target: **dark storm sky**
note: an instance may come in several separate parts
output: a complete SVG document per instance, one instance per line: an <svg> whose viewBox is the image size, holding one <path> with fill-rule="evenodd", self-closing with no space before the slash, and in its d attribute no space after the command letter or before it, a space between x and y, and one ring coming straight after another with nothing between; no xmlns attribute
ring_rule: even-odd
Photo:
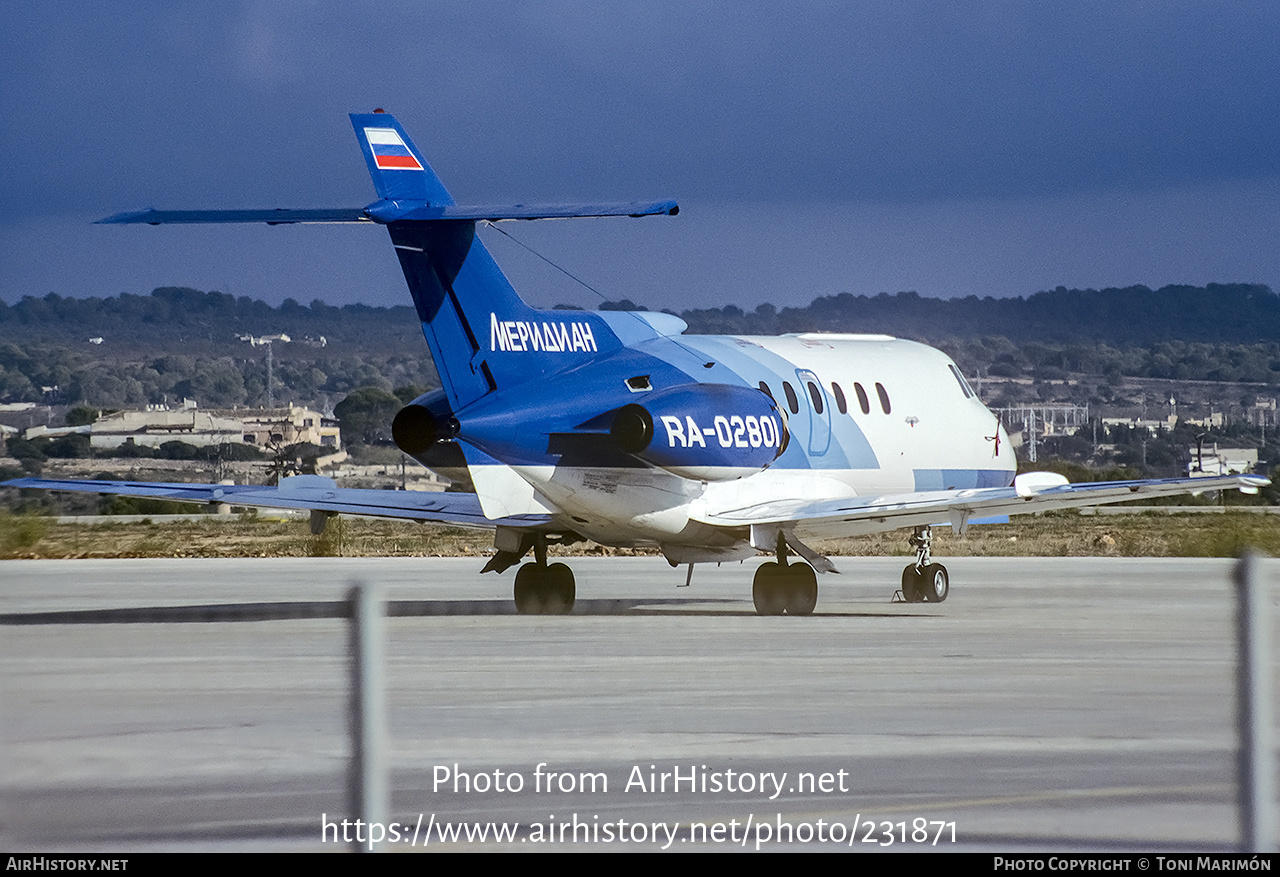
<svg viewBox="0 0 1280 877"><path fill-rule="evenodd" d="M346 113L382 106L397 114L461 204L677 197L681 216L503 225L611 299L627 297L650 307L808 303L816 295L916 290L924 295L1020 295L1058 286L1280 281L1280 5L1268 2L1166 3L555 3L4 3L0 41L4 53L0 241L0 296L142 294L159 285L186 285L267 299L392 304L409 300L384 232L366 227L101 227L90 220L136 207L359 206L374 198ZM488 230L482 236L515 283L536 304L596 304L599 298Z"/></svg>

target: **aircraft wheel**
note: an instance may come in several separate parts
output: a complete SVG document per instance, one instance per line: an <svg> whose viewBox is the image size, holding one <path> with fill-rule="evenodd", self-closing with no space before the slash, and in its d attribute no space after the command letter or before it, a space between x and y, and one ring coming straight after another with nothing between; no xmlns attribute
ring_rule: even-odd
<svg viewBox="0 0 1280 877"><path fill-rule="evenodd" d="M545 590L543 569L535 563L526 563L517 570L514 586L514 600L518 614L525 615L544 614Z"/></svg>
<svg viewBox="0 0 1280 877"><path fill-rule="evenodd" d="M818 596L818 589L815 571L808 564L797 563L787 566L785 584L787 601L786 612L791 616L810 616L815 609Z"/></svg>
<svg viewBox="0 0 1280 877"><path fill-rule="evenodd" d="M544 614L570 614L575 604L576 594L575 580L572 571L565 563L555 563L547 568L544 583L545 603Z"/></svg>
<svg viewBox="0 0 1280 877"><path fill-rule="evenodd" d="M543 567L535 563L525 563L517 572L514 587L514 596L517 612L523 615L559 615L571 613L575 602L576 594L575 580L571 569L562 562Z"/></svg>
<svg viewBox="0 0 1280 877"><path fill-rule="evenodd" d="M753 582L753 599L757 614L764 616L776 616L784 614L787 608L788 596L785 589L787 582L784 571L776 562L771 561L763 564L756 571Z"/></svg>
<svg viewBox="0 0 1280 877"><path fill-rule="evenodd" d="M904 601L910 603L923 602L925 598L924 593L924 582L923 578L914 565L907 565L902 572L901 587Z"/></svg>
<svg viewBox="0 0 1280 877"><path fill-rule="evenodd" d="M940 564L930 564L925 567L920 592L922 599L926 602L940 603L946 600L949 593L949 575L945 567Z"/></svg>

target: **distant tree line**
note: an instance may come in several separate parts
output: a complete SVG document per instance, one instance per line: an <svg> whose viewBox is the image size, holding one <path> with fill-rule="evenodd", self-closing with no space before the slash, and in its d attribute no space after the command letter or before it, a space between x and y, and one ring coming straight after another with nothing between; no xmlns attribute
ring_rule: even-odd
<svg viewBox="0 0 1280 877"><path fill-rule="evenodd" d="M805 307L781 307L765 303L749 312L731 304L718 309L690 309L679 314L697 334L775 334L810 331L885 333L930 340L952 337L1002 336L1028 342L1102 342L1119 347L1142 346L1170 340L1243 344L1280 338L1280 296L1260 284L1209 284L1203 287L1172 285L1153 290L1145 286L1085 290L1060 288L1023 297L925 298L912 291L870 296L847 293L816 298ZM230 343L240 334L262 335L284 331L298 339L326 337L330 343L372 347L420 342L418 322L412 307L330 306L316 299L307 307L290 298L277 307L246 297L179 287L162 287L145 296L125 293L115 297L76 299L51 293L43 297L26 296L13 305L0 301L0 339L80 341L103 336L110 343ZM644 306L625 301L602 304L602 310L644 310Z"/></svg>
<svg viewBox="0 0 1280 877"><path fill-rule="evenodd" d="M1259 284L1210 284L1204 287L1172 285L1155 290L1142 286L1097 290L1060 288L1024 297L1000 298L971 296L951 299L925 298L913 292L869 296L846 293L816 299L806 307L783 307L764 303L749 313L732 304L719 309L694 309L679 314L695 333L767 335L808 331L882 333L933 341L951 337L1001 336L1023 342L1101 342L1122 347L1147 345L1168 340L1245 343L1280 339L1280 295ZM608 307L627 310L616 303Z"/></svg>
<svg viewBox="0 0 1280 877"><path fill-rule="evenodd" d="M316 299L307 307L290 298L277 308L255 299L182 287L161 287L144 296L127 293L111 297L70 298L51 293L42 297L26 296L12 306L0 300L0 338L29 341L85 341L91 337L103 337L105 343L117 348L161 344L233 343L239 335L264 335L287 332L298 341L326 339L331 343L365 346L405 343L421 336L413 307L371 307L358 304L334 307Z"/></svg>
<svg viewBox="0 0 1280 877"><path fill-rule="evenodd" d="M290 299L278 307L221 293L165 286L146 296L75 299L53 295L0 305L0 402L29 401L116 408L194 399L204 408L267 403L266 350L238 340L240 335L290 334L294 342L273 345L273 397L278 403L290 401L326 409L360 388L432 387L439 384L412 307L329 306L318 300L306 307ZM1169 286L1154 291L1144 286L1101 290L1055 290L1021 298L928 299L913 293L822 296L804 308L763 305L748 313L734 305L679 314L695 334L767 334L808 331L886 333L939 345L970 375L1060 380L1071 373L1098 375L1117 384L1124 376L1280 385L1280 297L1263 285L1211 284L1205 287ZM604 309L643 309L628 301L603 304Z"/></svg>
<svg viewBox="0 0 1280 877"><path fill-rule="evenodd" d="M194 399L203 408L267 405L267 367L263 348L250 349L247 345L225 345L226 356L196 356L180 353L143 357L80 345L0 342L0 402L24 401L118 409L165 403L178 407L185 398ZM369 352L348 348L328 352L303 347L293 350L279 345L274 352L273 377L275 404L292 402L325 410L359 387L374 386L386 389L409 384L436 385L437 377L424 343L415 354L388 355L385 348L371 344Z"/></svg>

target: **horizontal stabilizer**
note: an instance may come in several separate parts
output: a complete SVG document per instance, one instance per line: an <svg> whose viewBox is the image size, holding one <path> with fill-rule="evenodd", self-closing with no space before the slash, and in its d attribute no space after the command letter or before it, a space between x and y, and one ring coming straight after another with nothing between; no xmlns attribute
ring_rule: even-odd
<svg viewBox="0 0 1280 877"><path fill-rule="evenodd" d="M656 215L677 215L679 211L677 201L560 204L556 205L439 205L401 200L379 202L367 208L368 215L376 221L386 223L397 221L420 221L481 220L494 221L623 216L636 217Z"/></svg>
<svg viewBox="0 0 1280 877"><path fill-rule="evenodd" d="M363 207L350 208L210 210L163 211L152 209L120 213L98 220L96 224L152 224L243 223L292 224L297 223L355 223L372 221Z"/></svg>
<svg viewBox="0 0 1280 877"><path fill-rule="evenodd" d="M675 201L544 205L468 206L436 205L420 201L380 201L366 207L298 209L170 210L150 209L120 213L98 220L96 224L204 224L227 223L306 224L420 222L451 221L497 221L624 216L677 215L679 208Z"/></svg>

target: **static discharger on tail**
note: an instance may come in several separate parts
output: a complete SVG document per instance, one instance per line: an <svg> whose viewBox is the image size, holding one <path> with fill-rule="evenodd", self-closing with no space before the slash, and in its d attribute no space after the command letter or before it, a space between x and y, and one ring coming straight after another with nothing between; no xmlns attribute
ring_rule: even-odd
<svg viewBox="0 0 1280 877"><path fill-rule="evenodd" d="M901 573L901 595L907 602L942 602L950 592L949 572L931 556L931 527L947 524L956 529L1013 514L1228 488L1254 492L1268 480L1246 476L1072 484L1052 473L1016 474L1016 459L1003 429L945 353L889 336L809 333L776 337L690 336L680 318L660 313L542 311L523 302L476 235L476 223L560 218L676 215L676 202L471 206L457 204L394 116L377 111L350 117L379 199L364 207L298 210L143 211L109 217L103 223L352 223L385 226L401 266L442 386L409 403L393 420L393 440L407 455L445 474L467 472L476 494L344 489L320 475L287 478L277 487L19 479L7 485L147 496L202 503L310 509L315 532L335 513L360 514L492 529L496 548L484 571L502 572L518 564L513 595L521 613L571 612L577 587L570 567L547 561L547 546L590 539L613 546L657 545L673 566L702 563L743 560L763 550L775 556L756 570L752 591L758 614L810 615L818 603L817 574L836 572L832 562L809 547L812 540L906 529L916 558Z"/></svg>

